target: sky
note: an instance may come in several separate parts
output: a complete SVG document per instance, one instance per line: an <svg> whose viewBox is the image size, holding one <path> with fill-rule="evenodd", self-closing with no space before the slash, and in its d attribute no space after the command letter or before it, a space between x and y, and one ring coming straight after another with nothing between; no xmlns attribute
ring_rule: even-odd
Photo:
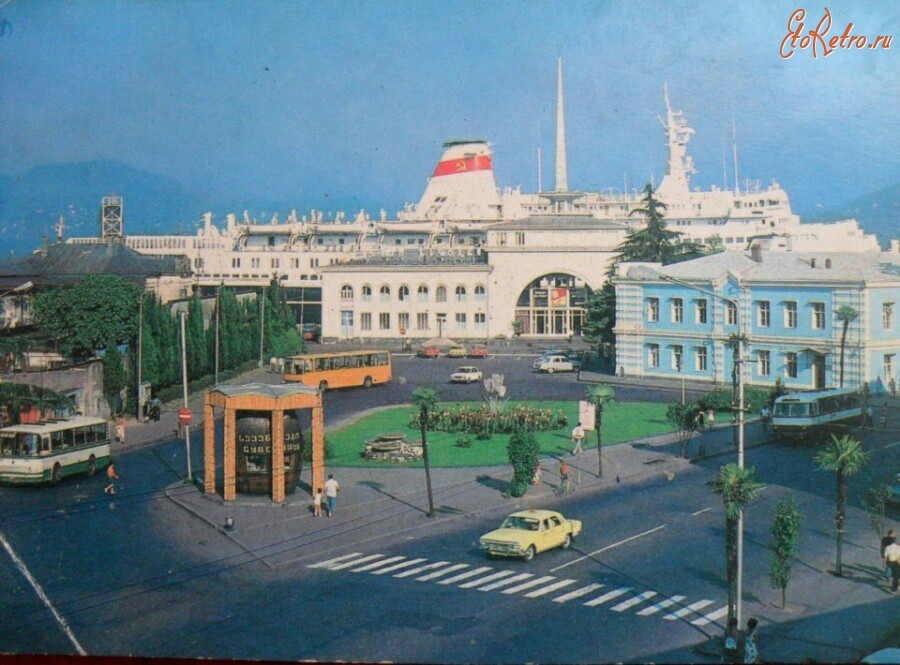
<svg viewBox="0 0 900 665"><path fill-rule="evenodd" d="M812 25L824 14L824 5L792 2L558 2L268 1L134 0L100 1L0 0L0 174L15 175L37 165L108 159L171 177L194 195L215 201L238 198L296 201L298 209L324 209L341 200L360 200L392 210L419 197L447 139L475 137L491 141L498 184L533 191L537 185L537 148L542 147L545 186L554 168L556 58L564 60L570 189L637 187L664 174L666 153L658 115L663 112L663 84L697 132L688 149L698 169L693 185L722 185L723 148L728 151L727 178L731 180L731 121L736 127L741 177L782 184L797 208L830 207L900 181L898 41L891 50L841 50L814 59L808 48L785 60L778 54L792 11L804 6ZM890 1L831 3L834 35L852 21L854 34L872 35L900 33L900 4Z"/></svg>

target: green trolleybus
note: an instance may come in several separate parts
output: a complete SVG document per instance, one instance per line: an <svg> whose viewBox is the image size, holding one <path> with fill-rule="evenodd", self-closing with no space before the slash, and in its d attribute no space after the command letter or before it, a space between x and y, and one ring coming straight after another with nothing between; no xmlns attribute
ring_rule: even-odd
<svg viewBox="0 0 900 665"><path fill-rule="evenodd" d="M859 392L854 389L837 389L796 393L779 397L775 400L772 423L774 435L778 440L788 442L824 442L830 434L839 434L846 431L847 427L859 423L862 415L862 406Z"/></svg>
<svg viewBox="0 0 900 665"><path fill-rule="evenodd" d="M0 429L0 482L19 484L27 483L58 482L65 476L80 473L92 475L109 464L110 444L107 422L101 418L80 416L59 419L54 419L31 424L21 424Z"/></svg>

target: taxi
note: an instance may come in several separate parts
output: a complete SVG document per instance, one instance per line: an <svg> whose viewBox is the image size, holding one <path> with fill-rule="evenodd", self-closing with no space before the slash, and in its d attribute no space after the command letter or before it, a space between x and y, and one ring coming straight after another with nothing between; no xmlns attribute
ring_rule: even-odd
<svg viewBox="0 0 900 665"><path fill-rule="evenodd" d="M568 550L573 540L582 532L582 522L578 520L569 520L556 511L531 509L510 514L504 521L499 528L480 537L480 549L489 556L512 557L530 561L537 553L558 547Z"/></svg>

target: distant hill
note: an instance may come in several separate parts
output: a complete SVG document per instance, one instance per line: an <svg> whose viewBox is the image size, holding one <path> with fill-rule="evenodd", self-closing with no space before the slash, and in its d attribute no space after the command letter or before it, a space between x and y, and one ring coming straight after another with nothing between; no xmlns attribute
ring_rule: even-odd
<svg viewBox="0 0 900 665"><path fill-rule="evenodd" d="M856 218L868 233L876 233L882 246L888 246L890 239L900 238L900 183L887 188L863 195L846 204L825 211L812 213L803 217L804 221L832 221L849 218Z"/></svg>

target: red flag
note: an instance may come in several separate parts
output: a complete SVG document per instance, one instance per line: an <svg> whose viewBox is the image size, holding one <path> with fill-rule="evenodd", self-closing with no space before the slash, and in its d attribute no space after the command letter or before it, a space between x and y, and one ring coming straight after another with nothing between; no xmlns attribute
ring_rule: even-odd
<svg viewBox="0 0 900 665"><path fill-rule="evenodd" d="M432 177L442 176L468 172L492 169L492 161L490 155L479 155L439 162L434 172Z"/></svg>

